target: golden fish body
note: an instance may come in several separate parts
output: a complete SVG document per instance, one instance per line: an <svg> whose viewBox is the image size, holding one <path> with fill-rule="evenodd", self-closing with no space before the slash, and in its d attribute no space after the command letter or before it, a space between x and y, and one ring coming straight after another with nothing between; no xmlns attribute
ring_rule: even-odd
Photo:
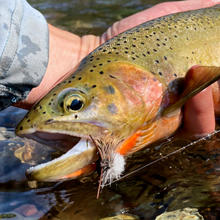
<svg viewBox="0 0 220 220"><path fill-rule="evenodd" d="M81 138L89 143L90 152L82 163L78 159L80 155L85 154L86 150L68 155L60 160L32 170L28 173L34 178L44 181L51 181L76 176L71 174L86 166L97 159L96 149L97 145L103 160L110 158L112 166L122 159L114 159L115 154L126 155L140 149L150 143L173 133L178 127L181 121L180 109L169 115L159 114L175 101L170 94L179 95L179 87L174 82L181 77L185 76L187 71L194 65L211 66L220 66L220 7L214 7L205 9L174 14L156 19L142 24L119 35L108 41L87 56L73 75L58 85L51 91L32 109L18 126L16 131L18 135L49 141L52 136L61 134ZM219 75L208 80L209 84L219 78ZM199 88L205 88L208 84L202 84L195 85ZM114 170L117 176L120 171ZM214 75L218 69L213 69ZM192 88L187 94L191 95Z"/></svg>

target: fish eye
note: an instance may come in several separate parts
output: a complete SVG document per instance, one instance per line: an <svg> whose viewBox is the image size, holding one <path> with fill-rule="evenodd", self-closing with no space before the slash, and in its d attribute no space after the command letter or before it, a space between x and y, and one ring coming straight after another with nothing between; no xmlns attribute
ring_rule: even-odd
<svg viewBox="0 0 220 220"><path fill-rule="evenodd" d="M78 95L71 95L73 96L69 96L65 98L64 102L64 106L63 106L65 111L68 112L75 112L81 110L84 106L84 102L85 100L81 97Z"/></svg>

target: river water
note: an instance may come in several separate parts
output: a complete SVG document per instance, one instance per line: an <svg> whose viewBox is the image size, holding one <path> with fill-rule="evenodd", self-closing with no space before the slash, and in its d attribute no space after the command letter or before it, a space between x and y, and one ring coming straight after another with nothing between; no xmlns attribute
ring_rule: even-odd
<svg viewBox="0 0 220 220"><path fill-rule="evenodd" d="M53 158L58 153L48 147L32 141L15 137L13 129L26 112L22 109L10 108L0 113L0 186L0 218L13 219L62 219L93 220L122 213L129 213L137 216L141 219L153 219L161 213L187 207L197 208L204 217L211 220L220 218L220 135L217 133L191 145L186 149L168 158L164 159L109 187L104 188L98 201L96 198L98 177L95 172L92 176L76 180L47 184L26 181L25 170L31 166ZM150 7L162 1L154 0L30 0L31 4L43 13L49 22L57 26L80 35L89 34L101 35L113 22L136 12ZM136 169L144 165L193 142L191 139L178 135L153 145L129 158L126 173Z"/></svg>

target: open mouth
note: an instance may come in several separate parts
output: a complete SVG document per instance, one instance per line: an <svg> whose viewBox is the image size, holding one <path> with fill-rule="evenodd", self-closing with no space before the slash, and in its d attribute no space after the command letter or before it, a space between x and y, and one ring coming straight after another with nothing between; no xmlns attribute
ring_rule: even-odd
<svg viewBox="0 0 220 220"><path fill-rule="evenodd" d="M33 179L38 181L51 182L67 179L71 179L76 178L83 175L88 174L95 170L95 163L98 158L97 150L94 144L90 139L86 138L78 137L56 133L34 132L34 133L22 135L23 136L34 139L39 142L47 144L56 148L62 149L65 153L59 157L52 160L48 162L37 165L29 168L26 172L28 179Z"/></svg>

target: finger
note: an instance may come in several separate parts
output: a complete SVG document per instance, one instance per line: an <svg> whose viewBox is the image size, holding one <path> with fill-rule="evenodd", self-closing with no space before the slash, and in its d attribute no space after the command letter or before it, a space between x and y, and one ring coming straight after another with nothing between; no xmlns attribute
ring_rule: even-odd
<svg viewBox="0 0 220 220"><path fill-rule="evenodd" d="M137 13L121 20L113 24L102 36L102 43L111 38L119 34L120 33L147 21L150 20L173 13L175 13L183 11L193 10L201 8L210 7L215 5L216 4L220 3L220 0L189 0L185 1L167 2L159 4L153 7Z"/></svg>
<svg viewBox="0 0 220 220"><path fill-rule="evenodd" d="M201 135L213 132L215 129L215 120L214 107L212 95L212 89L210 85L209 87L204 90L186 102L184 109L184 131L193 135Z"/></svg>

